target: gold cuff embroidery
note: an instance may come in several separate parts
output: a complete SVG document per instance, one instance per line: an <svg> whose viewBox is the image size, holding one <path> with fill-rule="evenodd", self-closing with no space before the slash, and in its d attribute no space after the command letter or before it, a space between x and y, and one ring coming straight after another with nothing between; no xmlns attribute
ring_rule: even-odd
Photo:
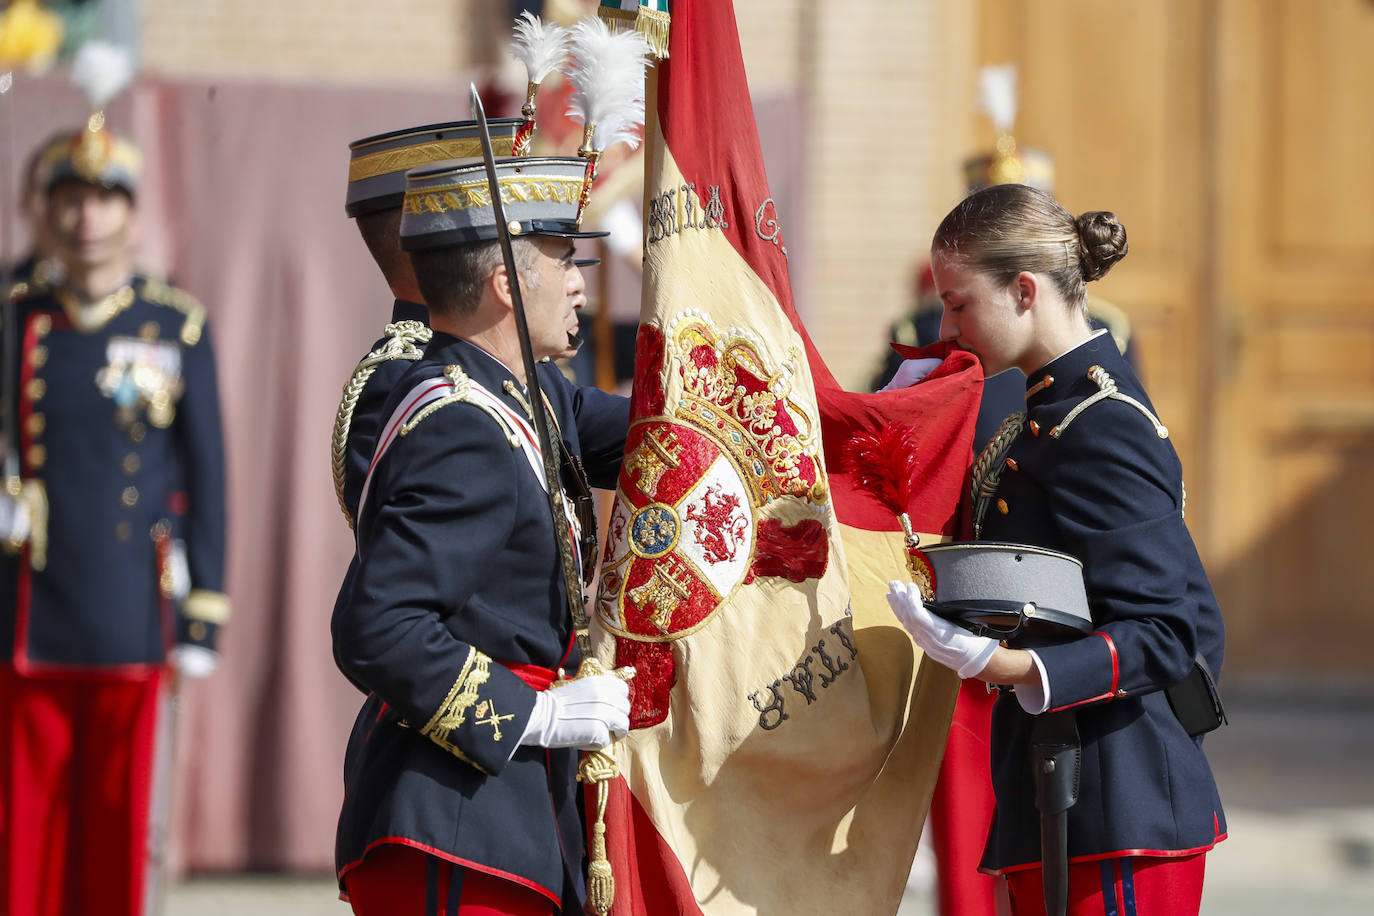
<svg viewBox="0 0 1374 916"><path fill-rule="evenodd" d="M453 732L465 723L468 711L478 703L478 689L489 680L490 657L470 647L468 655L456 680L444 700L421 732L437 744L467 762L472 763L449 739Z"/></svg>
<svg viewBox="0 0 1374 916"><path fill-rule="evenodd" d="M230 613L230 605L228 597L224 593L193 588L188 595L183 605L182 612L185 617L218 625L223 625L228 621Z"/></svg>

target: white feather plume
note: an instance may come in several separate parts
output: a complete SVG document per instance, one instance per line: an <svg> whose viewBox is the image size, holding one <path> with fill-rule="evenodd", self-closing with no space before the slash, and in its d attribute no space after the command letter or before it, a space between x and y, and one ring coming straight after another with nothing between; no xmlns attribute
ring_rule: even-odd
<svg viewBox="0 0 1374 916"><path fill-rule="evenodd" d="M599 18L587 17L572 28L570 43L574 64L569 76L573 89L568 114L575 122L596 125L592 145L599 153L617 142L625 141L632 150L638 145L645 107L645 77L650 47L637 31L627 30L613 32Z"/></svg>
<svg viewBox="0 0 1374 916"><path fill-rule="evenodd" d="M554 24L545 23L532 13L526 10L515 22L511 53L525 66L528 82L539 84L554 70L562 65L568 54L568 29Z"/></svg>
<svg viewBox="0 0 1374 916"><path fill-rule="evenodd" d="M116 95L131 82L134 75L134 63L132 55L128 48L99 40L91 40L82 44L74 57L71 73L72 82L81 88L94 108L102 108Z"/></svg>
<svg viewBox="0 0 1374 916"><path fill-rule="evenodd" d="M1012 62L997 66L987 66L980 68L978 75L980 106L988 116L999 133L1010 133L1015 119L1016 111L1016 67Z"/></svg>

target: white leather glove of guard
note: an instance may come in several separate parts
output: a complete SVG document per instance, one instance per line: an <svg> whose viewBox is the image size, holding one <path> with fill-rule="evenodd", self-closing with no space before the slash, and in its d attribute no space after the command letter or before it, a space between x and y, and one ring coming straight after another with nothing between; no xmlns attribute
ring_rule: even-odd
<svg viewBox="0 0 1374 916"><path fill-rule="evenodd" d="M887 599L897 618L927 655L954 671L962 678L974 677L985 668L999 644L995 639L975 635L956 624L934 615L924 606L919 588L915 583L890 581Z"/></svg>
<svg viewBox="0 0 1374 916"><path fill-rule="evenodd" d="M905 359L891 378L879 391L897 390L908 387L926 376L941 364L943 360L936 358Z"/></svg>
<svg viewBox="0 0 1374 916"><path fill-rule="evenodd" d="M190 679L201 679L211 674L218 665L219 653L199 645L189 644L178 644L171 649L169 656L170 663L184 677Z"/></svg>
<svg viewBox="0 0 1374 916"><path fill-rule="evenodd" d="M583 750L597 750L608 746L615 738L622 737L629 732L629 687L626 681L609 674L581 678L540 692L520 744L553 748L575 748Z"/></svg>
<svg viewBox="0 0 1374 916"><path fill-rule="evenodd" d="M29 506L21 499L17 499L4 489L0 489L0 542L7 542L16 548L27 541L30 529Z"/></svg>

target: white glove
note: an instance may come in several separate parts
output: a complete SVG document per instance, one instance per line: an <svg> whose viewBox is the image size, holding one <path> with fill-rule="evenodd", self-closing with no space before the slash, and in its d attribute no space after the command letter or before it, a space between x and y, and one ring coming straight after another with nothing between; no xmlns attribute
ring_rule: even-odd
<svg viewBox="0 0 1374 916"><path fill-rule="evenodd" d="M918 645L932 658L954 671L962 678L974 677L985 668L1000 644L994 639L975 635L956 624L934 615L924 607L919 588L915 583L890 581L887 599L896 616Z"/></svg>
<svg viewBox="0 0 1374 916"><path fill-rule="evenodd" d="M201 679L212 673L218 665L219 653L199 645L189 644L178 644L171 649L169 655L170 664L184 677L190 679Z"/></svg>
<svg viewBox="0 0 1374 916"><path fill-rule="evenodd" d="M926 376L941 364L944 360L937 358L905 359L898 368L891 380L878 391L896 390L908 387Z"/></svg>
<svg viewBox="0 0 1374 916"><path fill-rule="evenodd" d="M0 541L6 542L16 549L27 541L30 530L30 522L29 507L24 500L16 498L0 487Z"/></svg>
<svg viewBox="0 0 1374 916"><path fill-rule="evenodd" d="M617 737L623 737L629 730L629 687L627 682L613 675L598 675L581 678L540 692L520 744L553 748L576 748L584 750L596 750L606 747Z"/></svg>

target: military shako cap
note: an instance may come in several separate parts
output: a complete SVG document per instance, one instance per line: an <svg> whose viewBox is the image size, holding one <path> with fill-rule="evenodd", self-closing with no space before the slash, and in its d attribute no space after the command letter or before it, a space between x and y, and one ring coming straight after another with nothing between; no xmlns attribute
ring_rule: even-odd
<svg viewBox="0 0 1374 916"><path fill-rule="evenodd" d="M450 160L480 162L482 154L476 121L456 121L412 127L364 138L349 144L350 157L346 212L350 218L401 205L406 189L405 174L408 170ZM498 156L511 156L516 131L522 123L523 119L492 119L488 121L494 153Z"/></svg>
<svg viewBox="0 0 1374 916"><path fill-rule="evenodd" d="M104 188L121 190L131 196L135 195L142 164L141 154L133 143L104 127L103 115L94 115L85 128L51 139L40 155L39 174L42 186L49 190L59 183L74 181Z"/></svg>
<svg viewBox="0 0 1374 916"><path fill-rule="evenodd" d="M452 162L409 172L400 231L402 248L407 251L464 244L498 238L485 165ZM543 235L576 238L603 237L606 231L581 231L578 215L588 167L585 159L569 157L498 158L496 168L505 218L512 236Z"/></svg>
<svg viewBox="0 0 1374 916"><path fill-rule="evenodd" d="M1042 642L1059 640L1092 632L1092 620L1088 609L1081 562L1070 555L1030 545L979 541L946 543L920 548L933 570L935 601L929 605L932 611L984 635L1013 639L1020 636Z"/></svg>

